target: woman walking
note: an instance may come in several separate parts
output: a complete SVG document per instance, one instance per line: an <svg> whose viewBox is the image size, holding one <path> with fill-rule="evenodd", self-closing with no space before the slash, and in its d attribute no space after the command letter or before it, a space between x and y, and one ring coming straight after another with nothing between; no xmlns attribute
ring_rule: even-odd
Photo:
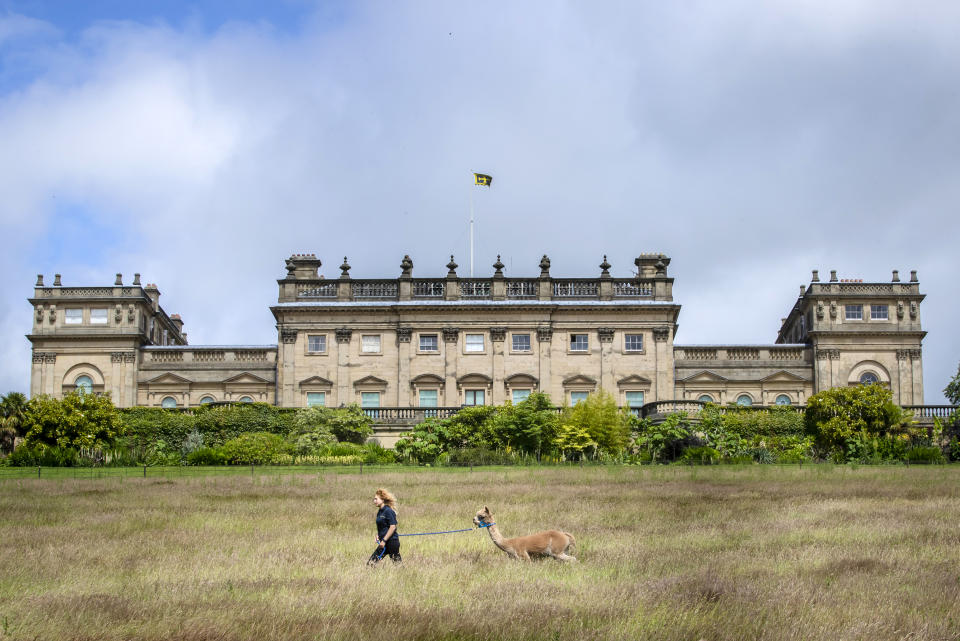
<svg viewBox="0 0 960 641"><path fill-rule="evenodd" d="M383 488L376 489L373 503L379 509L376 517L377 537L377 547L368 561L369 566L379 562L386 553L396 564L401 562L399 537L397 533L396 499L393 494Z"/></svg>

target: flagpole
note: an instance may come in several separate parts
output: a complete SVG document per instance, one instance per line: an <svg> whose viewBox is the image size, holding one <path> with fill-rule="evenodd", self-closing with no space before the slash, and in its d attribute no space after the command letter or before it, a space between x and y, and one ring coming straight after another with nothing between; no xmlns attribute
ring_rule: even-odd
<svg viewBox="0 0 960 641"><path fill-rule="evenodd" d="M473 278L474 274L474 206L473 199L474 185L470 185L470 209L469 232L470 254L470 277Z"/></svg>

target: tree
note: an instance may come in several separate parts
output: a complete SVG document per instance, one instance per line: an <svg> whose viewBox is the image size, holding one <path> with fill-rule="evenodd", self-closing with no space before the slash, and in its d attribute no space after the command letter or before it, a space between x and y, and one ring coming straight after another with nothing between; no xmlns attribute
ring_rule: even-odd
<svg viewBox="0 0 960 641"><path fill-rule="evenodd" d="M620 411L613 396L608 392L602 390L588 395L587 399L565 410L561 423L565 425L572 425L586 429L592 440L596 443L599 450L614 455L622 452L628 444L630 435L630 417L625 413Z"/></svg>
<svg viewBox="0 0 960 641"><path fill-rule="evenodd" d="M944 393L947 399L954 405L960 405L960 367L959 365L957 374L953 377L944 390Z"/></svg>
<svg viewBox="0 0 960 641"><path fill-rule="evenodd" d="M108 394L97 395L75 391L60 400L45 396L36 397L28 402L24 422L26 429L27 444L76 449L96 449L112 446L124 432L125 428L119 412L113 404Z"/></svg>
<svg viewBox="0 0 960 641"><path fill-rule="evenodd" d="M857 444L869 439L882 438L898 433L910 433L909 415L893 402L891 392L875 382L875 384L836 388L823 391L810 397L804 417L806 433L813 437L817 449L837 460L846 460L848 450L852 451Z"/></svg>
<svg viewBox="0 0 960 641"><path fill-rule="evenodd" d="M0 399L0 451L7 452L12 451L18 437L25 437L24 421L28 402L24 394L17 392L11 392Z"/></svg>
<svg viewBox="0 0 960 641"><path fill-rule="evenodd" d="M366 415L360 407L355 403L346 407L333 410L328 421L330 431L339 441L356 443L362 445L373 432L373 419Z"/></svg>

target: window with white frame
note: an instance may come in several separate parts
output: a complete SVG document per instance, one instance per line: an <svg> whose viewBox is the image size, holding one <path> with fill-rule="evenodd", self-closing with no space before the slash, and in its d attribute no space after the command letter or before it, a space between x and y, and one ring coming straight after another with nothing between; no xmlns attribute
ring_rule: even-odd
<svg viewBox="0 0 960 641"><path fill-rule="evenodd" d="M485 390L481 389L464 390L464 405L473 406L480 406L485 405Z"/></svg>
<svg viewBox="0 0 960 641"><path fill-rule="evenodd" d="M83 320L83 310L79 308L69 308L65 310L65 315L64 320L65 324L82 324Z"/></svg>
<svg viewBox="0 0 960 641"><path fill-rule="evenodd" d="M361 408L380 408L380 399L381 395L380 392L361 392Z"/></svg>
<svg viewBox="0 0 960 641"><path fill-rule="evenodd" d="M531 351L531 338L529 333L516 333L512 335L512 351L517 352L526 352Z"/></svg>
<svg viewBox="0 0 960 641"><path fill-rule="evenodd" d="M570 351L588 351L589 347L589 341L588 334L570 334Z"/></svg>
<svg viewBox="0 0 960 641"><path fill-rule="evenodd" d="M326 403L325 392L307 392L307 407L324 407Z"/></svg>
<svg viewBox="0 0 960 641"><path fill-rule="evenodd" d="M625 334L624 339L624 350L627 352L639 352L643 351L643 338L642 334Z"/></svg>
<svg viewBox="0 0 960 641"><path fill-rule="evenodd" d="M439 351L439 343L437 334L419 334L419 351L424 352L434 352Z"/></svg>
<svg viewBox="0 0 960 641"><path fill-rule="evenodd" d="M877 305L875 304L870 306L871 316L870 315L871 320L889 320L888 311L888 305Z"/></svg>
<svg viewBox="0 0 960 641"><path fill-rule="evenodd" d="M863 304L849 304L845 306L845 320L863 320Z"/></svg>
<svg viewBox="0 0 960 641"><path fill-rule="evenodd" d="M381 339L380 335L362 335L361 342L361 353L380 353L381 349Z"/></svg>
<svg viewBox="0 0 960 641"><path fill-rule="evenodd" d="M589 396L589 392L585 391L570 391L570 397L571 405L575 405L580 402L586 401L588 396Z"/></svg>
<svg viewBox="0 0 960 641"><path fill-rule="evenodd" d="M420 407L438 407L438 389L420 389L418 395L419 397L418 402Z"/></svg>
<svg viewBox="0 0 960 641"><path fill-rule="evenodd" d="M108 310L105 308L93 308L90 312L90 324L108 324Z"/></svg>
<svg viewBox="0 0 960 641"><path fill-rule="evenodd" d="M465 334L465 352L470 353L480 353L484 352L484 334Z"/></svg>
<svg viewBox="0 0 960 641"><path fill-rule="evenodd" d="M625 393L626 403L629 408L641 408L644 404L644 391L628 391Z"/></svg>
<svg viewBox="0 0 960 641"><path fill-rule="evenodd" d="M308 335L307 340L307 349L308 353L317 354L327 352L326 335Z"/></svg>
<svg viewBox="0 0 960 641"><path fill-rule="evenodd" d="M513 404L517 404L522 402L528 399L531 393L531 389L513 389L511 392L512 400Z"/></svg>

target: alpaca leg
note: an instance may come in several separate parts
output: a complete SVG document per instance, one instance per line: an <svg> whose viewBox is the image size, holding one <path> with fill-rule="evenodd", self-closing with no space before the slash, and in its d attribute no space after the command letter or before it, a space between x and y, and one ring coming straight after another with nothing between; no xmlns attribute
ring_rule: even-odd
<svg viewBox="0 0 960 641"><path fill-rule="evenodd" d="M576 563L578 559L565 553L561 553L553 557L557 559L557 560L565 562L572 562Z"/></svg>

